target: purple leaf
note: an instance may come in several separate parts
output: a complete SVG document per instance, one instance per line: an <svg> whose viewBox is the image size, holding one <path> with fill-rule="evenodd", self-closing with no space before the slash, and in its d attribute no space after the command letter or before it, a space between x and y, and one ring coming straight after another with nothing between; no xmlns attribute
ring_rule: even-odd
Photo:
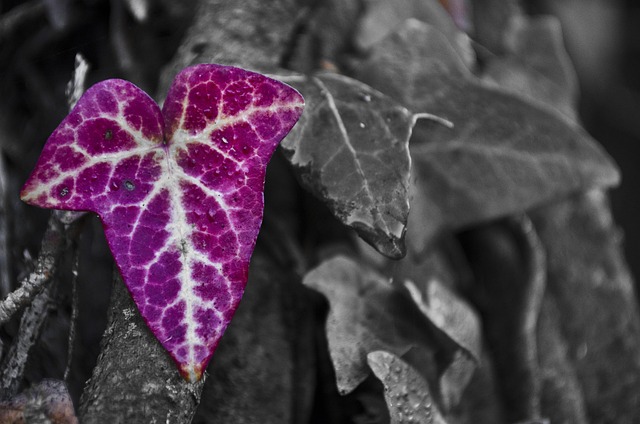
<svg viewBox="0 0 640 424"><path fill-rule="evenodd" d="M258 74L237 68L214 65L198 65L183 70L172 83L162 111L149 96L129 82L109 79L90 88L47 141L36 167L23 188L21 198L26 202L40 207L93 211L101 217L109 246L125 282L147 324L179 366L181 374L190 382L199 379L237 307L246 283L249 263L263 215L263 189L266 165L280 140L290 131L302 112L303 100L299 93L287 85Z"/></svg>

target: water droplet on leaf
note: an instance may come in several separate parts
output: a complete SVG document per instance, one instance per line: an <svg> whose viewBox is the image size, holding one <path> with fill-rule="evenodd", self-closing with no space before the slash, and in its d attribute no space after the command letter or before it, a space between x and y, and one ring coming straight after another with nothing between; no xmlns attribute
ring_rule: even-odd
<svg viewBox="0 0 640 424"><path fill-rule="evenodd" d="M371 97L370 95L365 93L361 93L360 97L360 101L361 100L368 103L369 102L371 101Z"/></svg>
<svg viewBox="0 0 640 424"><path fill-rule="evenodd" d="M119 185L117 181L112 181L110 185L111 190L116 191L114 190L118 190L120 186Z"/></svg>
<svg viewBox="0 0 640 424"><path fill-rule="evenodd" d="M65 186L59 192L60 197L64 197L68 195L69 191L69 188Z"/></svg>
<svg viewBox="0 0 640 424"><path fill-rule="evenodd" d="M107 140L111 140L113 137L113 133L111 129L109 129L105 131L104 135L104 139Z"/></svg>
<svg viewBox="0 0 640 424"><path fill-rule="evenodd" d="M132 181L128 180L125 180L124 182L124 186L126 190L131 191L132 191L135 189L135 185Z"/></svg>

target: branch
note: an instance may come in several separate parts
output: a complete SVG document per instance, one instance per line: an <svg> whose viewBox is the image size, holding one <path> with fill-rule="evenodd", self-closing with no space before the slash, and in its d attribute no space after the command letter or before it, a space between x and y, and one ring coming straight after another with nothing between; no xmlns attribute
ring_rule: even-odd
<svg viewBox="0 0 640 424"><path fill-rule="evenodd" d="M199 63L215 63L239 66L255 70L272 72L278 68L289 45L289 40L294 36L297 23L301 15L300 0L279 0L266 3L262 0L238 0L231 2L224 0L200 0L194 22L189 29L182 44L179 48L175 57L165 68L162 75L159 93L165 93L175 75L185 67Z"/></svg>
<svg viewBox="0 0 640 424"><path fill-rule="evenodd" d="M22 316L18 333L0 369L0 387L6 396L12 396L16 394L24 373L30 351L40 337L41 331L49 314L51 299L51 294L54 290L54 284L43 284L43 289L33 293L33 298L29 300L31 304ZM66 230L61 231L59 238L64 240L59 246L57 255L60 256L63 249L69 244L73 245L74 256L77 256L77 238L79 237L81 225L79 221L76 225L65 226ZM60 214L56 211L52 215L50 222L56 222L61 225L62 221L58 218ZM51 269L49 276L55 275L55 269ZM53 264L58 263L55 258ZM73 321L70 326L74 327ZM47 245L43 241L43 246ZM45 242L47 237L45 233Z"/></svg>
<svg viewBox="0 0 640 424"><path fill-rule="evenodd" d="M78 52L75 56L75 66L72 78L67 85L65 94L66 94L69 110L72 110L75 106L84 92L86 83L87 74L89 70L89 65L83 55Z"/></svg>
<svg viewBox="0 0 640 424"><path fill-rule="evenodd" d="M512 227L525 256L525 262L527 275L525 285L520 291L521 301L519 313L514 317L516 323L513 344L515 352L514 363L520 364L520 373L515 377L521 381L515 383L520 385L523 392L522 400L527 401L522 405L523 413L526 418L539 418L541 414L540 402L541 398L541 377L539 372L538 357L537 326L546 285L546 276L547 268L545 251L530 219L525 215L514 221Z"/></svg>
<svg viewBox="0 0 640 424"><path fill-rule="evenodd" d="M0 326L10 320L14 313L33 300L36 294L40 292L44 286L55 273L57 263L64 249L65 231L63 224L52 214L48 222L48 226L43 238L41 245L41 250L37 259L35 269L21 282L20 287L6 297L0 304Z"/></svg>
<svg viewBox="0 0 640 424"><path fill-rule="evenodd" d="M48 315L52 289L53 285L50 284L45 287L43 291L39 292L29 307L22 316L17 339L12 345L1 367L0 382L0 387L3 397L8 398L16 394L22 379L30 350L39 338L44 323Z"/></svg>

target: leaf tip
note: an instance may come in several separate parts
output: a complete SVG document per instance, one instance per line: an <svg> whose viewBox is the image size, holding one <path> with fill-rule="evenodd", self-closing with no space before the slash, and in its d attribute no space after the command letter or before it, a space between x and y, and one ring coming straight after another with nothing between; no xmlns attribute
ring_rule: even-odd
<svg viewBox="0 0 640 424"><path fill-rule="evenodd" d="M606 178L607 182L606 181L606 186L612 187L616 187L621 184L622 176L621 171L619 167L612 158L609 165L609 171Z"/></svg>
<svg viewBox="0 0 640 424"><path fill-rule="evenodd" d="M392 259L401 259L405 257L407 252L406 246L404 241L404 237L400 238L392 237L384 244L384 250L380 250L384 255Z"/></svg>
<svg viewBox="0 0 640 424"><path fill-rule="evenodd" d="M352 223L352 227L356 230L360 237L376 249L381 254L392 259L402 259L406 254L406 245L404 239L406 228L405 224L402 223L401 235L398 237L389 231L384 231L378 228L373 228L359 222Z"/></svg>
<svg viewBox="0 0 640 424"><path fill-rule="evenodd" d="M184 363L179 365L179 372L186 382L190 383L194 383L200 381L203 375L204 367L202 363Z"/></svg>
<svg viewBox="0 0 640 424"><path fill-rule="evenodd" d="M19 196L20 200L26 203L28 203L29 195L29 191L26 186L23 186L19 193Z"/></svg>
<svg viewBox="0 0 640 424"><path fill-rule="evenodd" d="M19 196L20 200L27 204L34 206L38 206L36 197L31 182L30 178L23 186L19 192Z"/></svg>

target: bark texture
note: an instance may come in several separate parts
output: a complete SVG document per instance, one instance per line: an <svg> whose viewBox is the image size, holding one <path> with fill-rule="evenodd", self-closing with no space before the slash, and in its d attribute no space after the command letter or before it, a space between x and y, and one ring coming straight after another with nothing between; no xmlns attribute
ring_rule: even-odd
<svg viewBox="0 0 640 424"><path fill-rule="evenodd" d="M49 220L47 231L44 234L41 246L41 251L36 261L35 270L26 277L21 283L20 287L11 293L0 302L0 325L6 322L22 307L30 303L55 273L57 263L63 251L66 234L65 228L58 218L52 215Z"/></svg>
<svg viewBox="0 0 640 424"><path fill-rule="evenodd" d="M3 361L1 369L3 374L0 377L0 389L2 392L2 397L9 397L16 394L21 383L28 357L31 349L40 337L43 326L48 316L51 299L51 295L53 291L53 284L47 284L44 289L35 296L31 304L25 311L21 318L19 331L17 340L12 345Z"/></svg>
<svg viewBox="0 0 640 424"><path fill-rule="evenodd" d="M213 63L238 66L253 70L272 72L280 67L283 56L290 49L301 9L299 5L300 0L281 0L266 2L259 0L240 0L231 2L224 0L202 0L198 4L194 22L190 27L174 58L164 70L160 84L160 93L165 93L175 75L187 66L200 63Z"/></svg>

